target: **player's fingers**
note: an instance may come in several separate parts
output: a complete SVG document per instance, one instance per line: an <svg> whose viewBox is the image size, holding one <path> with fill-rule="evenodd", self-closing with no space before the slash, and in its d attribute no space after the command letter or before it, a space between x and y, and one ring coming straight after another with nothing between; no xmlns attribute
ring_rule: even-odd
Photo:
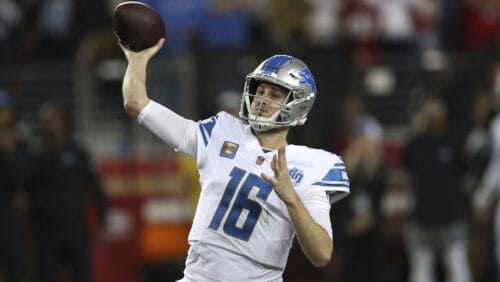
<svg viewBox="0 0 500 282"><path fill-rule="evenodd" d="M273 158L270 163L270 166L274 173L276 174L275 168L275 164L274 155Z"/></svg>
<svg viewBox="0 0 500 282"><path fill-rule="evenodd" d="M125 47L119 39L117 39L117 43L120 47L122 50L126 48Z"/></svg>
<svg viewBox="0 0 500 282"><path fill-rule="evenodd" d="M285 169L285 171L287 167L286 160L286 147L282 147L278 149L278 153L279 165L280 169Z"/></svg>
<svg viewBox="0 0 500 282"><path fill-rule="evenodd" d="M158 41L152 48L157 51L163 47L165 40L165 38L160 38Z"/></svg>
<svg viewBox="0 0 500 282"><path fill-rule="evenodd" d="M123 44L118 38L117 42L120 47L125 54L126 56L129 50L124 44L123 46Z"/></svg>
<svg viewBox="0 0 500 282"><path fill-rule="evenodd" d="M151 56L155 54L161 49L164 44L165 40L164 38L160 38L157 43L151 47L145 50L147 50L147 51Z"/></svg>
<svg viewBox="0 0 500 282"><path fill-rule="evenodd" d="M278 157L277 155L276 155L274 155L270 165L271 165L271 168L275 174L275 175L279 175Z"/></svg>
<svg viewBox="0 0 500 282"><path fill-rule="evenodd" d="M264 173L261 173L261 177L265 180L269 182L274 186L277 184L277 181L275 177L272 177Z"/></svg>

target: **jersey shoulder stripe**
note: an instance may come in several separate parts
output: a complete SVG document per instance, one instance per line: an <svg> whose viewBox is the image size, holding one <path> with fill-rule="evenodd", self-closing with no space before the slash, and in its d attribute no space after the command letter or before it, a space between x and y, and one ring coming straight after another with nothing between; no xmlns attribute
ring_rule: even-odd
<svg viewBox="0 0 500 282"><path fill-rule="evenodd" d="M240 131L245 131L245 125L242 120L226 112L222 111L211 117L204 120L198 121L199 137L201 140L200 144L204 145L206 148L214 137L215 136L220 136L215 138L221 138L231 132Z"/></svg>
<svg viewBox="0 0 500 282"><path fill-rule="evenodd" d="M218 117L219 116L214 116L210 118L200 122L199 124L199 128L205 147L208 143L208 139L209 140L212 134L213 128L215 127Z"/></svg>

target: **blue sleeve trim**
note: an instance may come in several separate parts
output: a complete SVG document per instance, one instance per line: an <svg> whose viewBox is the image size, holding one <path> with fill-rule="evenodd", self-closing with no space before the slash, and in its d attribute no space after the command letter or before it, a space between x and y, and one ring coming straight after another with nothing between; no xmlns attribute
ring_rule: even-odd
<svg viewBox="0 0 500 282"><path fill-rule="evenodd" d="M199 124L200 131L202 136L205 147L208 143L208 141L206 135L202 126L202 124Z"/></svg>
<svg viewBox="0 0 500 282"><path fill-rule="evenodd" d="M208 140L211 137L213 129L215 126L217 119L217 117L212 117L210 119L200 123L199 126L200 130L203 140L205 146L207 146L208 142Z"/></svg>
<svg viewBox="0 0 500 282"><path fill-rule="evenodd" d="M331 183L322 182L320 181L321 182L316 182L311 185L315 185L320 186L333 187L337 187L350 188L350 186L349 184Z"/></svg>

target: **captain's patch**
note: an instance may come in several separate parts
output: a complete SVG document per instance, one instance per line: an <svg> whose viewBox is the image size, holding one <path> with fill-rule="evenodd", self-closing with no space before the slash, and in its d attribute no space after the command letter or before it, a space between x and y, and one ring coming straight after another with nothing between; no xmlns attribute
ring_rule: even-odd
<svg viewBox="0 0 500 282"><path fill-rule="evenodd" d="M225 141L222 146L220 152L219 156L231 159L234 159L239 147L239 144L229 141Z"/></svg>

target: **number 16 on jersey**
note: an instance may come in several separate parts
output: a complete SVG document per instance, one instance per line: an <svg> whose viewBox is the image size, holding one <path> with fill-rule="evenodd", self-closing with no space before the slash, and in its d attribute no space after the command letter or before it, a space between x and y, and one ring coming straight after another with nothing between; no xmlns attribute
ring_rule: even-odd
<svg viewBox="0 0 500 282"><path fill-rule="evenodd" d="M238 167L234 167L230 174L230 179L227 185L209 226L212 230L218 230L226 214L227 214L222 229L228 235L243 240L248 241L257 222L262 211L261 205L256 201L249 198L249 195L253 187L257 187L258 191L255 196L265 202L272 190L271 184L260 177L252 173L248 173ZM241 216L244 210L248 211L247 216L243 223L238 224ZM239 193L236 192L240 186Z"/></svg>

